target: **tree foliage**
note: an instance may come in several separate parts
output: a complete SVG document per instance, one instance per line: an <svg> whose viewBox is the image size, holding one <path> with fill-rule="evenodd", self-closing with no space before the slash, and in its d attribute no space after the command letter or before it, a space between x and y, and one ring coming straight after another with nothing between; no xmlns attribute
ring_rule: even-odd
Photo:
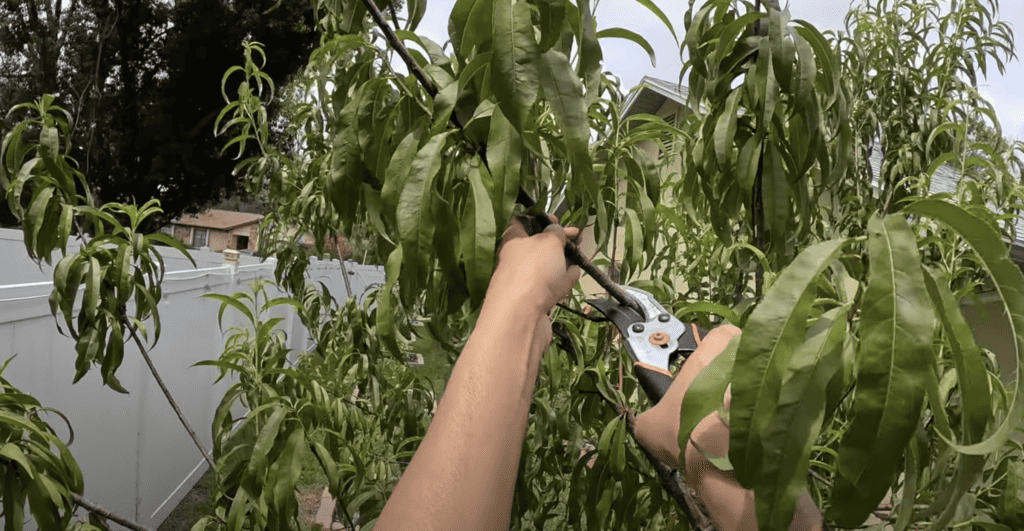
<svg viewBox="0 0 1024 531"><path fill-rule="evenodd" d="M279 258L275 278L287 295L273 299L262 282L235 296L215 296L224 311L240 312L249 324L230 331L222 357L201 363L237 380L224 397L213 426L218 506L195 529L282 529L298 525L294 489L302 450L313 451L347 520L359 513L371 525L424 433L443 382L420 376L404 363L409 352L454 364L480 309L501 227L519 211L520 188L537 199L536 212L567 205L563 223L592 224L602 250L621 221L625 234L622 281L655 293L679 316L719 315L747 331L695 384L682 405L680 445L702 416L722 408L722 393L732 386L730 453L710 458L753 491L761 529L787 529L798 497L807 490L832 524L856 528L875 512L895 527L1011 529L1022 522L1022 446L1010 437L1024 418L1024 276L1007 254L1021 206L1019 144L980 142L986 127L999 131L997 118L975 89L978 75L1015 57L1011 31L997 19L993 0L965 0L948 12L936 1L869 1L850 11L845 34L826 34L774 7L720 0L690 6L680 33L690 97L684 121L671 125L649 114L622 118L622 90L601 67L600 37L628 38L649 49L643 36L617 29L597 32L591 2L457 0L449 18L450 48L415 33L427 3L409 2L405 19L369 17L373 4L348 0L314 4L321 42L292 86L286 123L275 123L269 109L282 90L272 73L274 47L246 41L240 65L227 68L222 80L223 111L211 122L250 194L266 191L270 210L261 227L261 251ZM560 341L544 355L516 483L514 529L686 529L628 432L631 413L649 406L629 374L617 386L615 364L623 358L603 325L558 311L554 318ZM120 339L148 318L159 329L149 241L137 225L155 207L97 203L89 191L93 178L70 160L69 123L47 95L4 139L0 177L13 211L25 221L28 254L44 260L64 242L77 215L97 226L95 239L55 267L54 316L71 306L82 283L87 301L76 329L81 368L99 365L112 388ZM358 225L370 228L387 281L362 303L337 301L326 288L306 281L308 256L288 227L315 235L320 253L331 238ZM1017 368L1002 366L976 343L958 304L985 283L994 287L1012 331ZM270 308L293 307L317 343L294 368ZM932 194L930 182L942 164L956 160L960 176L955 193ZM412 75L394 71L394 43L381 38L384 22L409 49ZM4 406L3 429L22 426L28 412ZM26 465L0 450L3 465L32 480ZM873 145L881 147L881 170L876 176L869 162ZM66 474L55 479L70 493L82 490ZM123 312L129 298L144 310L132 320ZM656 5L639 1L674 30ZM662 155L652 160L644 149L652 142ZM895 505L877 511L888 493Z"/></svg>
<svg viewBox="0 0 1024 531"><path fill-rule="evenodd" d="M5 110L46 92L55 96L55 103L70 112L71 156L79 163L78 169L89 175L92 192L103 202L143 202L159 197L164 211L146 222L148 230L239 187L232 173L234 161L220 153L221 145L210 131L223 101L217 91L221 74L235 62L243 39L256 39L271 46L272 63L267 66L267 74L281 83L304 65L317 40L313 8L305 1L242 0L229 2L213 0L181 0L174 3L154 0L6 0L0 4L0 106ZM18 111L0 120L5 132L26 115ZM0 213L3 223L14 223L6 207Z"/></svg>

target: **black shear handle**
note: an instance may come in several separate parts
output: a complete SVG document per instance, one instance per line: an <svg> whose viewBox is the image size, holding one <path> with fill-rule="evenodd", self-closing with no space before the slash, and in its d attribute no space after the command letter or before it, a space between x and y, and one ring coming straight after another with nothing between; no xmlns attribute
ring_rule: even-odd
<svg viewBox="0 0 1024 531"><path fill-rule="evenodd" d="M641 387L653 404L657 404L667 392L674 379L672 375L661 369L639 362L634 362L634 373L638 380Z"/></svg>

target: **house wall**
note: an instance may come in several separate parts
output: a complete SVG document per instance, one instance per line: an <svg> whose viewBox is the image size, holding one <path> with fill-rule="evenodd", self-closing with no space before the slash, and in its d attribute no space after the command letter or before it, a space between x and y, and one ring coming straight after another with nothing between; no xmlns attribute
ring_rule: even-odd
<svg viewBox="0 0 1024 531"><path fill-rule="evenodd" d="M237 236L247 236L249 239L248 246L240 250L249 250L254 251L257 249L258 229L258 223L239 227L231 231L232 238L230 238L230 248L237 249Z"/></svg>
<svg viewBox="0 0 1024 531"><path fill-rule="evenodd" d="M45 265L40 269L26 256L21 231L0 230L0 253L7 257L0 266L0 362L17 355L3 376L15 386L68 416L76 433L71 449L86 478L84 497L155 530L208 468L157 385L133 343L129 342L117 376L130 394L122 395L102 386L97 367L74 386L74 341L59 333L48 305L53 267ZM219 302L201 297L205 293L231 294L245 289L253 278L273 279L274 258L260 264L257 258L242 256L237 270L224 266L222 253L190 251L199 268L195 269L180 253L165 247L156 247L163 250L167 271L159 307L162 326L160 341L149 354L175 400L207 449L211 449L211 426L215 410L226 389L235 382L228 378L214 384L219 371L209 367L192 367L195 362L220 356L225 337L218 325ZM313 261L308 269L311 280L324 282L339 301L347 296L340 265L335 261ZM278 327L286 332L291 349L308 349L308 333L287 305L279 305L268 314L286 318ZM363 300L366 289L384 279L380 268L348 264L353 294ZM238 312L228 311L224 313L224 330L245 324ZM69 435L59 418L47 418L65 441ZM78 245L69 245L69 252L76 252ZM25 529L36 529L30 521Z"/></svg>
<svg viewBox="0 0 1024 531"><path fill-rule="evenodd" d="M1013 381L1016 366L1014 338L1009 321L1000 301L992 294L983 294L978 303L967 301L962 305L962 309L976 341L980 347L989 349L995 354L999 364L1001 376L1005 384Z"/></svg>
<svg viewBox="0 0 1024 531"><path fill-rule="evenodd" d="M174 225L173 232L173 236L181 241L187 245L191 245L191 227L183 225Z"/></svg>
<svg viewBox="0 0 1024 531"><path fill-rule="evenodd" d="M229 232L219 230L209 229L209 234L207 246L209 247L210 251L219 252L229 248L234 248L234 238Z"/></svg>

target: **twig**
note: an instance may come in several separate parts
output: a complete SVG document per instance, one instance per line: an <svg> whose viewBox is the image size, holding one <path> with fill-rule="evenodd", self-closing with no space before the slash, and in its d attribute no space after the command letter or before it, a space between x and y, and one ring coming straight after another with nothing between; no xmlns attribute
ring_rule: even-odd
<svg viewBox="0 0 1024 531"><path fill-rule="evenodd" d="M77 505L104 518L112 521L136 531L154 531L154 530L126 518L101 507L77 494L71 493L72 501Z"/></svg>
<svg viewBox="0 0 1024 531"><path fill-rule="evenodd" d="M211 468L215 467L214 461L210 455L200 442L196 434L183 414L159 375L144 345L138 336L134 327L125 318L123 320L130 334L135 341L154 378L178 417L180 421L187 431Z"/></svg>
<svg viewBox="0 0 1024 531"><path fill-rule="evenodd" d="M372 0L362 0L362 2L390 45L396 50L405 63L410 72L414 75L431 97L435 97L438 91L432 80L425 74L413 58L402 42L398 38L393 29L387 23L384 16L376 5Z"/></svg>
<svg viewBox="0 0 1024 531"><path fill-rule="evenodd" d="M691 492L683 483L677 471L670 468L637 441L639 447L653 467L663 488L676 502L690 524L690 528L699 531L714 531L713 524L702 509ZM625 417L627 431L634 440L636 440L635 426L636 418L629 409L619 405L616 409L620 415Z"/></svg>

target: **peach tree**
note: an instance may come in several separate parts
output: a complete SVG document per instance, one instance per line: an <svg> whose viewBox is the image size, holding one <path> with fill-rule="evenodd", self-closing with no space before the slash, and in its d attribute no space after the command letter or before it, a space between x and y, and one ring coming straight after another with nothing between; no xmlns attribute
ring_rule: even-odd
<svg viewBox="0 0 1024 531"><path fill-rule="evenodd" d="M1008 256L1021 206L1019 144L1002 141L993 109L977 92L978 76L1015 58L1012 35L993 0L963 0L950 11L937 1L868 1L850 11L843 34L823 33L770 2L707 0L674 24L651 0L637 0L679 38L689 96L683 121L671 124L651 115L622 116L624 96L615 77L601 70L601 38L628 38L655 58L645 37L618 27L597 31L595 5L585 0L456 0L449 17L448 42L436 43L416 32L428 3L409 0L403 12L365 0L316 1L321 40L302 76L280 89L268 80L261 45L247 42L244 63L226 72L221 89L227 103L215 126L251 192L266 191L273 207L261 226L261 253L277 257L276 281L289 295L271 299L263 283L233 296L214 296L250 324L230 331L222 357L204 362L235 382L218 407L209 459L219 479L215 511L194 529L284 529L298 526L295 487L304 451L312 453L323 470L343 521L371 526L423 434L444 384L405 365L406 355L419 352L442 366L455 363L481 305L501 231L513 213L564 209L563 224L592 225L599 250L623 227L625 254L603 253L598 263L621 260L622 282L649 290L681 317L738 324L746 331L695 384L682 409L680 445L701 418L721 409L724 391L732 388L730 453L708 457L754 491L761 529L787 529L798 495L808 490L832 527L858 527L872 514L895 529L1015 529L1024 523L1022 446L1011 437L1024 419L1023 371L1005 366L978 344L958 304L984 284L994 288L1013 335L1015 360L1024 357L1024 276ZM518 529L686 529L700 519L631 437L635 413L649 406L631 375L617 375L622 354L605 326L569 310L583 308L581 292L553 316L557 339L542 363L516 487L512 526ZM59 143L66 121L44 96L29 119L4 136L1 177L8 201L23 221L29 255L43 260L61 246L51 306L76 341L79 371L99 366L112 389L124 341L150 327L156 341L160 277L152 244L175 242L134 231L155 205L93 205L87 181ZM28 397L3 402L4 514L17 514L26 497L35 520L66 527L83 488L72 457L33 412L41 407ZM304 274L311 252L298 245L296 234L313 233L321 253L330 239L357 227L374 235L387 280L363 302L342 302ZM316 342L296 366L269 310L281 304L294 308ZM948 165L958 174L955 193L932 193L934 175ZM271 124L265 107L275 98L289 101L287 121ZM72 232L92 235L82 251L68 254L61 247ZM270 140L275 126L293 141L278 147ZM86 287L75 325L73 310L82 284ZM648 157L645 143L657 145L660 158Z"/></svg>

